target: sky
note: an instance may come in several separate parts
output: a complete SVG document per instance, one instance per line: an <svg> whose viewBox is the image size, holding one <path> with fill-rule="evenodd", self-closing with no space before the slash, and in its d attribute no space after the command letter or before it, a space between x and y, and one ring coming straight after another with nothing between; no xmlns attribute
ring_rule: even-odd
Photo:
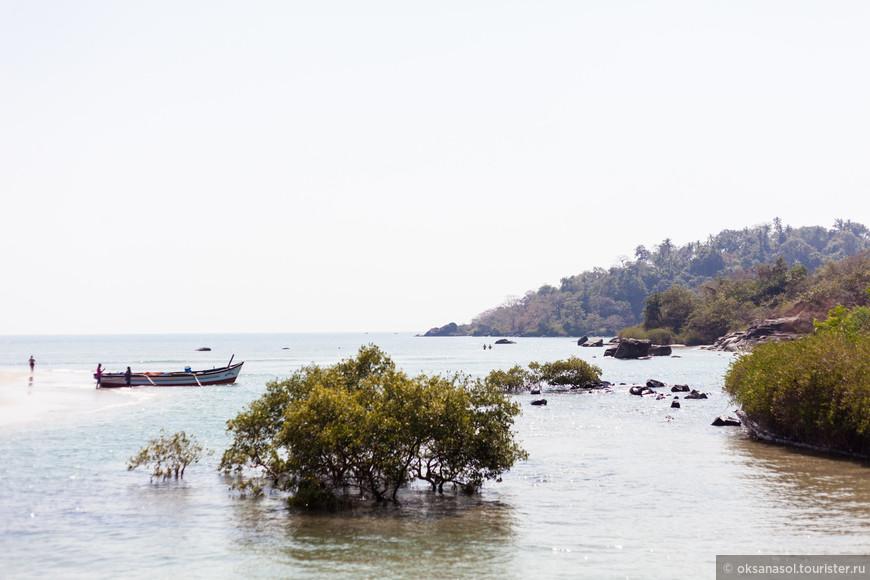
<svg viewBox="0 0 870 580"><path fill-rule="evenodd" d="M870 74L870 4L862 1L441 1L90 1L0 0L0 334L424 331L451 322L463 323L513 297L598 266L608 268L642 244L652 247L669 238L678 245L781 218L788 226L832 225L838 217L870 225Z"/></svg>

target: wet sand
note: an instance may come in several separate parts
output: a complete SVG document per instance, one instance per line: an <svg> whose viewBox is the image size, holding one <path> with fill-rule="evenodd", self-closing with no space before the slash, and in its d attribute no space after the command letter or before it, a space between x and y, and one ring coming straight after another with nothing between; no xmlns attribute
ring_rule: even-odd
<svg viewBox="0 0 870 580"><path fill-rule="evenodd" d="M130 397L113 389L96 389L94 380L90 372L69 370L36 369L32 376L29 370L11 369L0 369L0 429L9 426L38 422L62 421L74 417L133 402Z"/></svg>

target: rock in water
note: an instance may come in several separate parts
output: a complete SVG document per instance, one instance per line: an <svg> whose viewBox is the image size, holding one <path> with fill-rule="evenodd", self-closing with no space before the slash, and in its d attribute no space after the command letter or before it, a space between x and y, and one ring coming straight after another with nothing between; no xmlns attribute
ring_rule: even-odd
<svg viewBox="0 0 870 580"><path fill-rule="evenodd" d="M649 351L650 356L670 356L672 353L672 348L667 345L651 345L650 352Z"/></svg>
<svg viewBox="0 0 870 580"><path fill-rule="evenodd" d="M725 415L721 415L715 419L712 423L713 426L740 426L741 422L738 420L731 417Z"/></svg>
<svg viewBox="0 0 870 580"><path fill-rule="evenodd" d="M613 355L616 359L634 359L649 356L651 341L643 339L638 339L628 338L620 341Z"/></svg>

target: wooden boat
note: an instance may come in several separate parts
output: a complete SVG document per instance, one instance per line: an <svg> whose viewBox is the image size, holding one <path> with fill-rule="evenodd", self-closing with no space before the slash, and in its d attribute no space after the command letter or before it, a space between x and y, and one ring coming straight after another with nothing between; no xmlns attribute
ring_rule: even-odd
<svg viewBox="0 0 870 580"><path fill-rule="evenodd" d="M240 372L243 362L233 365L231 363L224 367L207 370L168 372L152 372L132 373L131 377L130 386L200 386L224 384L231 384L235 382ZM125 373L103 373L100 388L126 387Z"/></svg>

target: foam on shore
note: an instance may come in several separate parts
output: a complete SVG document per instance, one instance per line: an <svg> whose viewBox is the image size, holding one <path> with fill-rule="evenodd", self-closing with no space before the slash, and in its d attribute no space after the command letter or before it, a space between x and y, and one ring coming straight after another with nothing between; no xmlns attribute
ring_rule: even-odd
<svg viewBox="0 0 870 580"><path fill-rule="evenodd" d="M129 396L129 392L119 392L115 389L96 389L94 380L90 371L73 370L37 369L32 375L29 370L13 369L0 369L0 428L37 422L50 422L59 421L121 405L136 403L136 398Z"/></svg>

